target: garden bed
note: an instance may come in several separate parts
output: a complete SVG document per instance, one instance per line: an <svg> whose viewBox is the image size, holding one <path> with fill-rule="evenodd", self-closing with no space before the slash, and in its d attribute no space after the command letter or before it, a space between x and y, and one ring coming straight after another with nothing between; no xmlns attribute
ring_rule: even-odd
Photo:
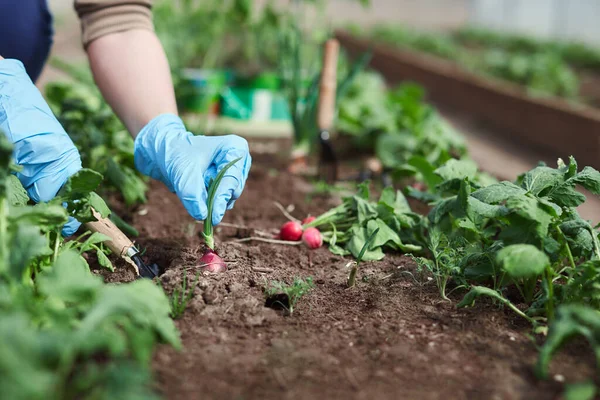
<svg viewBox="0 0 600 400"><path fill-rule="evenodd" d="M251 235L251 229L223 227L217 232L219 246L231 269L226 274L201 276L188 308L176 325L181 331L184 349L180 353L167 347L160 348L153 360L157 390L169 399L312 399L317 398L396 399L400 398L431 399L445 398L554 399L561 392L560 375L570 382L594 375L593 356L586 346L570 345L552 363L552 375L557 380L537 381L532 369L537 357L536 347L529 337L530 323L482 298L473 309L456 310L456 304L465 292L455 291L452 302L442 301L433 282L420 277L412 260L406 256L389 254L383 261L365 263L360 267L357 287L345 289L347 259L333 255L325 248L312 251L303 246L288 246L235 240ZM147 249L146 256L163 264L168 270L159 280L168 293L181 286L182 274L195 275L200 241L197 236L200 226L189 216L176 197L154 181L148 194L148 203L128 211L127 219L140 230L140 246ZM244 194L224 219L228 223L265 231L281 225L286 219L272 203L295 204L295 217L323 212L339 201L329 196L310 196L313 188L305 179L287 174L274 154L259 154L267 147L252 141L254 163ZM310 277L315 281L315 289L300 300L292 316L265 307L263 287L273 280L291 282L294 277ZM129 281L134 276L122 265L118 272L106 275L110 281ZM126 211L121 204L113 204L114 210Z"/></svg>
<svg viewBox="0 0 600 400"><path fill-rule="evenodd" d="M559 98L549 97L533 97L525 90L517 85L477 75L466 70L449 61L437 57L373 42L355 37L346 32L339 31L335 34L349 54L356 56L372 48L374 54L370 66L383 74L391 84L407 80L415 81L425 87L431 100L470 115L479 117L483 120L498 127L515 142L533 146L552 155L566 158L573 155L584 164L599 167L598 156L600 149L600 110L581 104L575 104Z"/></svg>

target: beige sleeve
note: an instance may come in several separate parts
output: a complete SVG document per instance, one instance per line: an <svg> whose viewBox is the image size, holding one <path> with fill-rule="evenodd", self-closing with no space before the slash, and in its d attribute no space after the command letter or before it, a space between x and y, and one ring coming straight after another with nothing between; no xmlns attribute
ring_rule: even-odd
<svg viewBox="0 0 600 400"><path fill-rule="evenodd" d="M153 30L152 16L151 12L152 0L74 0L74 6L81 22L82 40L85 47L94 40L100 37L111 33L135 29L140 29Z"/></svg>

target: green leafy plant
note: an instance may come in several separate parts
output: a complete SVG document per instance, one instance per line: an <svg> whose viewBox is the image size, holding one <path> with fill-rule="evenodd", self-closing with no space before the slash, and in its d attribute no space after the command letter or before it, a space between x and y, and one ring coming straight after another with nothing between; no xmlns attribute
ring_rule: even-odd
<svg viewBox="0 0 600 400"><path fill-rule="evenodd" d="M292 121L294 136L294 147L292 153L293 158L302 158L308 155L318 136L317 115L321 61L317 56L321 53L316 51L305 35L296 24L292 23L280 34L279 41L280 54L279 71L282 78L283 91L287 99ZM350 67L342 78L338 78L338 82L336 94L336 101L343 97L353 81L365 67L370 58L370 54L365 54Z"/></svg>
<svg viewBox="0 0 600 400"><path fill-rule="evenodd" d="M204 227L202 233L206 244L209 248L214 250L214 238L212 220L212 216L216 192L218 187L220 184L228 169L232 167L235 163L242 159L238 158L226 164L216 176L214 180L209 183L207 193L207 217L204 223Z"/></svg>
<svg viewBox="0 0 600 400"><path fill-rule="evenodd" d="M188 289L187 284L187 275L188 274L184 273L181 288L176 288L171 295L170 299L171 311L170 316L174 319L178 319L182 316L186 309L190 300L192 299L194 290L200 277L200 273L196 274L195 279L192 284Z"/></svg>
<svg viewBox="0 0 600 400"><path fill-rule="evenodd" d="M547 379L550 362L554 354L566 343L575 337L580 336L587 340L595 354L597 367L600 368L600 311L581 304L569 304L558 307L557 317L550 326L548 332L548 337L541 349L536 368L536 374L541 378Z"/></svg>
<svg viewBox="0 0 600 400"><path fill-rule="evenodd" d="M356 260L350 263L351 269L347 282L347 287L350 288L355 285L356 276L358 269L358 267L365 253L373 242L376 236L379 231L378 227L369 237L363 246Z"/></svg>
<svg viewBox="0 0 600 400"><path fill-rule="evenodd" d="M444 300L451 301L447 296L446 289L449 281L453 278L461 281L460 264L461 257L463 257L465 251L464 247L465 245L464 241L454 238L451 244L446 235L442 233L437 229L433 228L429 233L427 240L427 247L430 251L431 259L423 257L415 257L414 259L417 264L419 270L425 269L433 276L440 295ZM465 287L463 283L452 290Z"/></svg>
<svg viewBox="0 0 600 400"><path fill-rule="evenodd" d="M0 349L0 383L5 397L13 399L51 399L80 398L94 394L116 398L154 398L150 385L151 375L148 367L153 350L159 342L166 342L179 349L181 340L169 315L170 309L168 300L161 289L148 280L139 280L129 284L113 285L105 284L102 278L91 273L82 252L101 250L103 236L91 235L80 242L63 240L59 232L70 214L84 220L92 217L91 206L102 212L106 206L93 191L101 179L95 171L83 170L71 178L59 193L58 198L47 204L29 205L26 193L18 180L10 173L19 167L11 165L12 146L0 132L0 341L11 344Z"/></svg>
<svg viewBox="0 0 600 400"><path fill-rule="evenodd" d="M518 84L535 93L546 95L554 95L572 99L576 98L579 91L579 81L575 71L569 66L569 60L575 65L599 65L600 53L582 45L536 41L535 39L523 36L505 36L484 30L470 29L464 30L455 35L423 32L407 29L401 26L378 26L367 33L371 38L403 48L435 55L454 62L476 73L490 76ZM473 44L479 45L474 49Z"/></svg>
<svg viewBox="0 0 600 400"><path fill-rule="evenodd" d="M402 193L391 188L384 188L378 202L370 201L369 182L359 184L358 193L344 198L342 204L318 216L303 227L319 227L323 236L323 240L329 244L329 250L333 253L339 255L351 255L364 261L381 260L384 256L384 250L400 250L408 253L420 251L420 224L421 216L412 212L405 198ZM368 239L377 230L370 246L363 252Z"/></svg>
<svg viewBox="0 0 600 400"><path fill-rule="evenodd" d="M314 284L311 277L307 277L306 279L295 278L291 286L283 282L273 281L265 288L265 295L267 299L267 305L276 308L284 308L290 315L293 314L297 302L314 288Z"/></svg>

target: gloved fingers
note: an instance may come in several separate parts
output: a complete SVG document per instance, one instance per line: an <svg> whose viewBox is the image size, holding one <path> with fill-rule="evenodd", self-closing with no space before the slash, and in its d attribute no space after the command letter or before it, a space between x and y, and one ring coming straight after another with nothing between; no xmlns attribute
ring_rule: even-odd
<svg viewBox="0 0 600 400"><path fill-rule="evenodd" d="M70 176L74 174L81 169L81 163L79 154L75 148L72 153L61 159L44 166L38 174L44 175L26 188L30 198L36 202L47 202L54 198L58 192ZM17 173L17 175L23 182L24 180Z"/></svg>
<svg viewBox="0 0 600 400"><path fill-rule="evenodd" d="M227 210L229 210L233 209L234 206L236 201L235 199L231 199L228 203L227 206Z"/></svg>
<svg viewBox="0 0 600 400"><path fill-rule="evenodd" d="M235 202L234 193L239 184L238 179L229 175L225 175L215 194L212 215L212 224L216 225L220 223L227 209L232 209L228 206L232 205L232 201Z"/></svg>
<svg viewBox="0 0 600 400"><path fill-rule="evenodd" d="M207 169L204 175L204 177L205 187L209 188L210 183L215 179L216 179L217 171L217 167L215 164L211 164Z"/></svg>
<svg viewBox="0 0 600 400"><path fill-rule="evenodd" d="M173 182L173 186L177 195L190 215L197 220L205 220L208 214L207 205L207 193L203 174L199 173L193 168L188 168Z"/></svg>
<svg viewBox="0 0 600 400"><path fill-rule="evenodd" d="M243 139L246 144L245 150L244 148L237 148L231 149L222 154L216 168L217 173L219 172L230 162L240 158L240 160L238 161L229 168L226 173L224 179L228 177L237 181L236 185L231 182L229 187L233 189L232 197L234 200L240 197L246 182L248 176L251 163L251 158L247 148L247 142Z"/></svg>
<svg viewBox="0 0 600 400"><path fill-rule="evenodd" d="M78 230L81 225L81 223L74 218L73 217L69 217L68 222L64 225L62 229L62 233L63 237L68 237L72 235Z"/></svg>

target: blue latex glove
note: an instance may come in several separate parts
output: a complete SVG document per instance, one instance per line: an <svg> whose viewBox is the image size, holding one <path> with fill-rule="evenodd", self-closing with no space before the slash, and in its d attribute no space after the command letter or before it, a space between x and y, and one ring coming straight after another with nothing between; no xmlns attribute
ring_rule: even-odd
<svg viewBox="0 0 600 400"><path fill-rule="evenodd" d="M21 61L11 59L0 60L0 128L14 145L14 161L24 169L16 174L33 201L44 202L51 200L70 176L82 168L79 153L70 138L55 117L44 99L27 74ZM68 236L74 233L81 224L71 217L63 229L63 235Z"/></svg>
<svg viewBox="0 0 600 400"><path fill-rule="evenodd" d="M191 216L198 220L205 220L207 216L207 185L227 163L241 157L227 172L218 188L213 207L212 224L217 225L222 219L225 212L233 207L235 201L242 193L251 165L251 161L247 141L241 137L233 135L221 136L196 136L187 131L180 118L171 114L163 114L150 121L141 131L135 140L134 160L137 170L164 183L171 191L176 193Z"/></svg>

